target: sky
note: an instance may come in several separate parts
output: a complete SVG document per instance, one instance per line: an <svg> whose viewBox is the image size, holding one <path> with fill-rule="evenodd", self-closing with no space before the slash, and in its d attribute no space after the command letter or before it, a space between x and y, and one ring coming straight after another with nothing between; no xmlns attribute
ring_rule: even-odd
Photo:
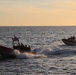
<svg viewBox="0 0 76 75"><path fill-rule="evenodd" d="M23 26L21 25L26 26L75 26L76 24L76 0L0 0L0 26Z"/></svg>

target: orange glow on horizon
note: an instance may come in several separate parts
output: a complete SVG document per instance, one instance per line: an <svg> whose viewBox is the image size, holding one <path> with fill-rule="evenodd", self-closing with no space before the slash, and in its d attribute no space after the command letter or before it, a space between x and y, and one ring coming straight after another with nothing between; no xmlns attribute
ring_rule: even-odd
<svg viewBox="0 0 76 75"><path fill-rule="evenodd" d="M36 2L30 1L31 2L27 1L23 2L24 1L22 0L22 2L20 2L16 0L16 2L12 0L10 1L6 1L4 0L0 2L0 26L76 26L76 20L75 22L76 18L76 11L75 9L76 5L76 1L72 0L74 1L69 0L65 1L64 0L60 1L61 0L50 2L52 1L47 0L46 2L46 0L42 1L42 0L37 2L35 1Z"/></svg>

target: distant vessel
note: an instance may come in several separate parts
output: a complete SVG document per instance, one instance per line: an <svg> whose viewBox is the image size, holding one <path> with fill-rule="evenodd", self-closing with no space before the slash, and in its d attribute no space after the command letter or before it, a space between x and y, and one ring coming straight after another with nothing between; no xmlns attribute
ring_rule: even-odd
<svg viewBox="0 0 76 75"><path fill-rule="evenodd" d="M65 38L61 40L67 45L70 46L76 46L76 43L75 36L71 36L70 38L66 39Z"/></svg>

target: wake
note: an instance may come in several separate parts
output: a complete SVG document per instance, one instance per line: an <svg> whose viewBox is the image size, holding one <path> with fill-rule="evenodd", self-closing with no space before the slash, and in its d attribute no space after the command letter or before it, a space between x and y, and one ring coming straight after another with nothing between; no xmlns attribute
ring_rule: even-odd
<svg viewBox="0 0 76 75"><path fill-rule="evenodd" d="M36 48L33 50L33 52L23 52L22 54L19 50L14 50L14 52L13 53L16 55L16 58L19 58L19 59L25 59L25 58L40 58L43 57L44 58L44 57L70 57L70 56L75 56L76 55L76 46L67 46L63 44L60 45L60 43L59 42L57 43L57 42L54 42L53 44L50 45L46 45L38 48ZM34 52L34 53L33 53Z"/></svg>
<svg viewBox="0 0 76 75"><path fill-rule="evenodd" d="M33 50L39 54L42 54L48 57L68 57L75 56L76 54L76 46L69 46L65 45L61 42L57 41L59 42L55 42L48 46L49 45L46 45L40 48L35 48L37 49Z"/></svg>
<svg viewBox="0 0 76 75"><path fill-rule="evenodd" d="M17 58L21 59L32 58L37 58L44 57L48 57L46 55L42 54L35 53L31 52L24 52L22 53L18 50L14 50L14 52L13 52L16 57Z"/></svg>

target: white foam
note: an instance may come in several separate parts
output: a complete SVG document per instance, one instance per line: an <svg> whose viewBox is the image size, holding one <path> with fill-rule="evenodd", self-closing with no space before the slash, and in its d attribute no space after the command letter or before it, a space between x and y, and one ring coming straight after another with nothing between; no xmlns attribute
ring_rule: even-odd
<svg viewBox="0 0 76 75"><path fill-rule="evenodd" d="M60 42L58 42L58 44L56 44L57 42L53 43L54 45L51 44L51 45L48 46L48 45L46 45L38 48L36 48L32 51L35 52L35 53L32 53L32 52L24 52L24 53L21 53L19 50L14 50L14 54L16 55L17 58L21 58L22 59L22 58L37 58L37 57L47 57L51 55L58 55L58 56L72 56L72 55L75 55L76 52L76 47L74 46L74 47L71 47L72 46L60 45ZM59 45L58 44L59 44ZM36 54L35 53L36 53Z"/></svg>
<svg viewBox="0 0 76 75"><path fill-rule="evenodd" d="M51 52L53 50L49 47L42 47L34 49L35 52L39 54L42 54L48 56Z"/></svg>
<svg viewBox="0 0 76 75"><path fill-rule="evenodd" d="M14 50L13 54L17 55L16 56L16 58L22 59L29 58L35 58L42 57L46 57L46 56L42 54L38 54L37 52L37 54L30 52L24 52L22 53L18 50Z"/></svg>

